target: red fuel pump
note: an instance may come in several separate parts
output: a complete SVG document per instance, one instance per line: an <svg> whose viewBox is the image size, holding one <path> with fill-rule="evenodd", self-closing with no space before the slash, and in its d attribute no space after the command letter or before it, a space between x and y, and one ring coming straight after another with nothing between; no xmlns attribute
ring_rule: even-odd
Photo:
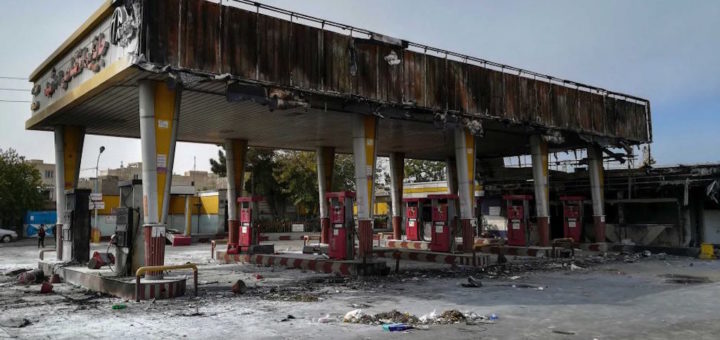
<svg viewBox="0 0 720 340"><path fill-rule="evenodd" d="M250 253L274 253L274 245L260 245L260 234L261 224L259 218L259 203L263 198L259 196L253 196L251 197L240 197L236 200L239 206L238 247L239 252Z"/></svg>
<svg viewBox="0 0 720 340"><path fill-rule="evenodd" d="M425 219L423 215L423 211L425 207L426 199L422 198L406 198L402 200L405 202L405 218L406 216L405 227L406 239L409 241L422 241L424 236L423 233Z"/></svg>
<svg viewBox="0 0 720 340"><path fill-rule="evenodd" d="M584 197L580 196L562 196L558 199L563 202L564 232L564 238L571 238L576 242L580 242L582 230L583 204Z"/></svg>
<svg viewBox="0 0 720 340"><path fill-rule="evenodd" d="M328 250L328 255L331 259L342 260L349 260L354 258L354 245L355 223L353 215L353 207L355 196L355 192L346 191L344 192L338 192L326 193L325 197L328 202L331 228Z"/></svg>
<svg viewBox="0 0 720 340"><path fill-rule="evenodd" d="M513 246L524 246L528 245L529 234L527 229L529 218L529 202L534 198L530 195L506 195L502 197L506 201L507 229L507 244Z"/></svg>
<svg viewBox="0 0 720 340"><path fill-rule="evenodd" d="M442 194L440 195L428 195L427 199L431 201L431 206L432 212L431 216L432 220L430 250L438 252L450 252L454 244L454 233L457 222L457 207L458 196L453 194Z"/></svg>

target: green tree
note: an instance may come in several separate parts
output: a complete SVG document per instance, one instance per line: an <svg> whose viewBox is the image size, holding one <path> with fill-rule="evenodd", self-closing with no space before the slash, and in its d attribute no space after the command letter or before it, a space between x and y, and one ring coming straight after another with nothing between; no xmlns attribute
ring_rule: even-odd
<svg viewBox="0 0 720 340"><path fill-rule="evenodd" d="M446 180L446 172L445 170L446 166L445 162L410 159L405 159L405 178L410 182L425 182Z"/></svg>
<svg viewBox="0 0 720 340"><path fill-rule="evenodd" d="M294 205L307 207L309 212L313 212L319 204L319 199L317 181L317 174L315 153L303 151L282 151L276 153L277 167L274 174L284 193Z"/></svg>
<svg viewBox="0 0 720 340"><path fill-rule="evenodd" d="M209 160L211 167L211 172L212 172L220 177L226 177L226 158L225 154L224 147L221 147L218 151L218 159L216 160L212 158Z"/></svg>
<svg viewBox="0 0 720 340"><path fill-rule="evenodd" d="M23 216L26 211L30 210L41 209L46 198L42 189L41 175L37 169L26 163L24 157L18 155L14 149L9 149L4 151L0 148L0 222L4 226L13 227L11 226L19 227L22 223Z"/></svg>
<svg viewBox="0 0 720 340"><path fill-rule="evenodd" d="M287 201L287 196L283 191L274 174L278 166L276 159L276 152L269 150L249 148L246 159L246 169L251 175L246 179L245 190L253 195L263 196L268 204L272 214L277 217L284 215Z"/></svg>
<svg viewBox="0 0 720 340"><path fill-rule="evenodd" d="M335 156L332 183L330 191L336 192L339 191L355 191L354 172L354 165L353 156L348 154L339 154Z"/></svg>

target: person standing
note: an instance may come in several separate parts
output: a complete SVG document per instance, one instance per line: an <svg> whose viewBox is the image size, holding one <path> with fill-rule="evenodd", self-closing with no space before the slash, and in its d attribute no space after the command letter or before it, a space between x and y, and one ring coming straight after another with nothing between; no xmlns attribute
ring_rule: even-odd
<svg viewBox="0 0 720 340"><path fill-rule="evenodd" d="M44 241L46 233L44 224L41 224L38 231L38 248L44 248Z"/></svg>

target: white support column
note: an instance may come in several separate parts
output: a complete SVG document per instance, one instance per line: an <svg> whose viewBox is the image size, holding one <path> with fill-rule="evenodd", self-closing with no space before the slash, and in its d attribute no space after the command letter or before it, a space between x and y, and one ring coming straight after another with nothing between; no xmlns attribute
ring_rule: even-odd
<svg viewBox="0 0 720 340"><path fill-rule="evenodd" d="M170 188L172 181L172 171L174 160L174 152L176 141L181 87L171 88L165 82L149 80L140 80L139 85L139 109L142 165L143 207L143 230L145 238L145 266L159 266L164 264L164 257L166 226L166 218L170 200ZM163 277L161 271L147 273L146 278L158 279Z"/></svg>
<svg viewBox="0 0 720 340"><path fill-rule="evenodd" d="M548 164L548 147L547 142L543 139L541 135L531 135L530 141L532 164L532 169L534 185L538 233L539 241L541 246L549 246L549 197Z"/></svg>
<svg viewBox="0 0 720 340"><path fill-rule="evenodd" d="M464 128L460 127L454 131L454 137L457 180L457 187L459 200L461 229L463 241L463 250L467 252L472 251L474 247L474 232L473 223L476 217L474 213L473 204L475 199L474 195L475 169L476 156L475 145L475 137Z"/></svg>
<svg viewBox="0 0 720 340"><path fill-rule="evenodd" d="M591 192L595 233L595 242L600 243L605 242L605 225L604 202L604 180L603 157L603 152L602 148L596 145L592 145L587 148L589 177L591 184Z"/></svg>
<svg viewBox="0 0 720 340"><path fill-rule="evenodd" d="M192 196L190 195L185 195L185 209L184 213L185 223L185 236L191 236L191 231L192 211L191 207Z"/></svg>
<svg viewBox="0 0 720 340"><path fill-rule="evenodd" d="M401 228L403 216L403 201L402 203L403 193L404 167L405 154L396 152L390 155L389 162L389 166L391 185L390 191L391 195L392 213L392 218L393 238L397 240L402 239L401 234Z"/></svg>
<svg viewBox="0 0 720 340"><path fill-rule="evenodd" d="M235 170L234 147L232 139L227 139L224 143L225 148L226 166L227 194L227 199L228 205L227 209L229 221L237 221L237 196L235 178L236 168Z"/></svg>
<svg viewBox="0 0 720 340"><path fill-rule="evenodd" d="M321 243L328 243L330 236L330 228L328 203L325 197L326 192L330 189L332 182L334 162L335 152L334 148L330 147L319 147L316 151L316 159L318 182L319 206L319 213L321 225Z"/></svg>
<svg viewBox="0 0 720 340"><path fill-rule="evenodd" d="M228 249L235 249L239 241L239 225L237 207L237 201L238 195L242 195L244 183L245 161L248 144L247 140L235 139L225 139L226 163L227 193L228 215Z"/></svg>
<svg viewBox="0 0 720 340"><path fill-rule="evenodd" d="M143 219L143 224L159 224L160 220L159 216L157 182L157 161L155 127L155 81L144 80L139 83L139 104L141 147L142 173L143 201L144 214Z"/></svg>
<svg viewBox="0 0 720 340"><path fill-rule="evenodd" d="M65 223L64 219L66 204L65 190L64 151L64 126L57 126L54 131L55 143L55 174L56 208L57 219L55 228L56 246L56 260L62 260L63 251L61 234L62 236L62 227Z"/></svg>
<svg viewBox="0 0 720 340"><path fill-rule="evenodd" d="M474 192L474 176L475 158L474 137L463 128L457 128L454 133L456 170L460 211L460 219L470 219L474 218L473 208Z"/></svg>
<svg viewBox="0 0 720 340"><path fill-rule="evenodd" d="M357 192L357 213L359 225L357 230L359 242L359 247L358 256L362 258L372 256L372 230L374 199L374 187L376 156L376 143L377 117L371 116L355 115L355 121L353 125L353 151L355 170L355 181Z"/></svg>

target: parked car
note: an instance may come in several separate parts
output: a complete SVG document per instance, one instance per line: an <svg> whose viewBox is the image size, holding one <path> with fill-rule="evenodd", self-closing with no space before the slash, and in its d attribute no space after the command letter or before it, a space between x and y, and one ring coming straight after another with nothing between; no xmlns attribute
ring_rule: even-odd
<svg viewBox="0 0 720 340"><path fill-rule="evenodd" d="M18 239L18 235L15 231L11 230L5 229L0 228L0 241L7 243Z"/></svg>

